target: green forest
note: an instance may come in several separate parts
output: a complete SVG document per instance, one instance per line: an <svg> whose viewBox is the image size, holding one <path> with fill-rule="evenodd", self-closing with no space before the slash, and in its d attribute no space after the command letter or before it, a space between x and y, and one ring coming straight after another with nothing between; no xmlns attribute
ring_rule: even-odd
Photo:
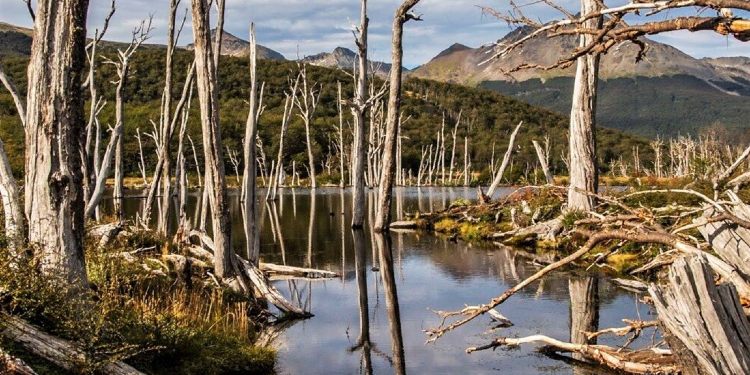
<svg viewBox="0 0 750 375"><path fill-rule="evenodd" d="M457 135L456 164L463 165L463 138L468 137L471 170L481 172L480 183L489 179L489 167L494 145L496 164L505 152L510 134L519 121L524 122L516 143L517 151L507 178L512 182L533 170L537 164L531 140L542 141L549 135L551 166L555 174L566 174L561 156L567 148L568 118L484 88L474 88L413 78L409 78L404 83L403 112L404 124L402 128L403 144L403 168L416 174L420 161L421 147L434 143L445 115L446 161L450 158L452 143L450 135L460 111L462 115ZM164 50L156 47L143 49L134 56L125 98L125 160L139 161L139 147L135 134L154 131L150 120L157 121L163 84ZM337 83L341 81L344 99L352 96L354 83L350 73L341 70L310 66L308 72L310 83L316 82L321 94L312 129L317 173L324 173L323 160L337 160L337 152L333 144L338 124ZM242 139L247 116L250 78L247 58L223 57L219 68L221 93L221 126L225 150L241 151ZM258 67L259 82L265 82L264 111L260 121L260 137L269 163L278 151L278 139L284 103L284 92L289 90L289 80L297 76L298 63L261 60ZM0 135L5 142L14 172L20 177L23 172L23 133L9 93L0 91ZM645 139L601 127L597 134L601 169L605 172L610 160L622 157L629 158L634 146L639 145L642 161L651 160ZM110 45L104 48L97 70L97 84L100 94L109 102L99 117L103 128L114 124L115 68L105 62L107 57L114 59L115 49ZM284 159L288 172L293 159L299 164L306 164L304 125L295 113L287 134ZM21 92L25 92L27 57L9 55L1 58L3 64ZM193 55L187 51L178 51L175 57L175 99L179 99L185 77ZM200 148L201 138L197 100L193 100L188 131L196 146ZM152 169L156 161L155 145L148 137L142 136L146 170ZM345 136L345 146L352 137L352 115L345 106L344 110ZM131 162L125 164L129 175L138 175L138 163ZM234 173L229 158L225 155L227 174ZM383 81L376 78L374 85L379 88ZM194 170L189 156L189 170ZM202 153L199 148L198 157L200 162ZM109 135L103 134L104 143Z"/></svg>

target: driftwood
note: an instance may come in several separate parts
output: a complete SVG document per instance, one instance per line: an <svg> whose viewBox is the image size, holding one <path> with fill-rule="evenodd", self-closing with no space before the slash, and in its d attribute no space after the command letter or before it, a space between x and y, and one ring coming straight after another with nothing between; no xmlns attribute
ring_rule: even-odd
<svg viewBox="0 0 750 375"><path fill-rule="evenodd" d="M417 227L417 222L408 220L406 221L399 221L393 222L389 225L389 229L416 229Z"/></svg>
<svg viewBox="0 0 750 375"><path fill-rule="evenodd" d="M660 321L669 333L689 350L675 352L683 363L697 363L700 367L696 374L750 374L750 325L744 313L735 287L731 284L716 285L706 257L699 255L677 259L670 268L667 284L663 286L651 285L649 292L654 302Z"/></svg>
<svg viewBox="0 0 750 375"><path fill-rule="evenodd" d="M540 343L545 344L546 348L554 352L567 352L579 354L589 360L612 369L634 374L679 374L681 370L672 362L672 356L670 352L656 349L647 349L634 351L624 350L603 345L596 345L574 344L562 341L543 335L534 335L520 338L499 338L486 345L468 348L467 353L495 348L504 346L509 347L516 347L528 343Z"/></svg>
<svg viewBox="0 0 750 375"><path fill-rule="evenodd" d="M704 226L700 227L699 230L705 239L722 259L741 273L746 280L750 278L750 239L750 230L730 221L725 220L717 222L709 222ZM750 208L741 201L735 194L730 192L730 199L734 206L731 210L733 215L741 219L746 220L750 219ZM697 224L709 221L716 213L714 209L705 210L704 217L693 220Z"/></svg>
<svg viewBox="0 0 750 375"><path fill-rule="evenodd" d="M563 217L560 216L553 219L526 227L510 231L493 234L492 238L496 240L500 240L512 238L514 239L539 238L546 240L554 240L563 229Z"/></svg>
<svg viewBox="0 0 750 375"><path fill-rule="evenodd" d="M259 267L261 271L269 276L274 278L283 277L314 279L321 279L336 278L340 275L331 271L316 269L296 267L266 263L260 263Z"/></svg>
<svg viewBox="0 0 750 375"><path fill-rule="evenodd" d="M68 371L80 370L82 366L86 364L87 360L85 353L73 343L47 334L23 320L5 315L2 319L2 329L0 333L5 337L19 344L26 350L35 355L45 359L57 366ZM105 364L99 371L109 375L139 375L143 373L121 361Z"/></svg>

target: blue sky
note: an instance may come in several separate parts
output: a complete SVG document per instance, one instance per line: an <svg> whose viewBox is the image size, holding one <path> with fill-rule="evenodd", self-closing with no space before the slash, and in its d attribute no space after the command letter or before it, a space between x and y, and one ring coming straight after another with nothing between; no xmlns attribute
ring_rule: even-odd
<svg viewBox="0 0 750 375"><path fill-rule="evenodd" d="M359 0L227 0L226 30L246 40L250 21L256 22L259 43L283 53L287 58L295 58L298 52L303 56L329 51L338 46L353 48L352 25L358 22ZM405 66L412 67L422 64L453 43L458 42L474 47L497 40L510 30L507 25L483 14L477 5L491 6L497 9L508 9L508 0L423 0L415 10L423 15L424 22L409 22L405 34ZM158 43L164 40L168 0L118 0L118 8L107 35L109 40L128 40L131 29L150 14L154 14L154 28L152 42ZM744 43L709 32L677 32L655 38L660 41L669 43L696 57L715 56L750 56L750 43ZM390 28L393 12L402 0L369 0L371 22L370 35L371 57L376 60L389 60ZM0 21L31 27L31 21L22 0L0 0ZM89 23L90 33L101 24L111 0L90 0ZM538 4L525 7L528 16L548 21L557 15L548 7ZM579 4L577 0L561 0L561 4L574 11ZM193 39L188 27L181 41L182 46ZM189 6L191 0L182 0L181 9ZM622 4L623 0L615 0L606 4ZM518 0L520 4L533 2L531 0Z"/></svg>

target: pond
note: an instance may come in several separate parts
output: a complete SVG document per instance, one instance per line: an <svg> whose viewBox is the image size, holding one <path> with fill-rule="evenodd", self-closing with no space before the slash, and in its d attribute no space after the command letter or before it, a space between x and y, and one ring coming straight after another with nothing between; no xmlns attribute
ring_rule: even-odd
<svg viewBox="0 0 750 375"><path fill-rule="evenodd" d="M498 310L513 322L515 326L494 330L490 317L480 317L468 325L447 334L435 343L427 344L423 330L438 325L439 319L433 310L454 310L486 302L537 271L539 267L511 249L496 246L490 243L477 245L419 232L391 232L387 238L376 235L368 229L353 232L349 227L351 216L351 191L334 188L320 188L313 193L306 189L283 189L277 201L262 205L261 258L267 262L332 270L342 275L340 279L320 281L276 281L275 285L284 295L308 308L315 316L310 319L288 323L272 341L278 352L277 373L284 374L428 373L433 374L486 373L519 374L594 374L602 371L570 361L551 358L530 345L515 349L464 353L467 347L486 344L496 337L542 334L566 341L583 330L623 326L622 319L651 319L649 308L638 301L640 296L618 288L603 275L574 271L556 272L531 285L499 306ZM477 190L470 188L397 188L394 193L394 218L402 218L403 212L427 212L444 208L459 198L474 199ZM231 208L235 237L233 244L238 250L244 248L238 198L234 197ZM127 212L134 215L138 208L138 199L129 199L125 206ZM601 337L600 343L615 345L624 341ZM374 206L375 192L369 191L368 207ZM197 197L192 196L190 202L194 207ZM651 336L638 340L655 340ZM366 219L371 223L372 211Z"/></svg>

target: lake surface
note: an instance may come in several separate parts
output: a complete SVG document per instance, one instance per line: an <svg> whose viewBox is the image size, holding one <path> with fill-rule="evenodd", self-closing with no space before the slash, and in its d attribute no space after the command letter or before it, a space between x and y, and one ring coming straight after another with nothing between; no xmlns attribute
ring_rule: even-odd
<svg viewBox="0 0 750 375"><path fill-rule="evenodd" d="M466 347L486 344L496 337L542 334L566 341L570 339L571 325L580 327L580 319L571 319L571 306L578 311L583 307L594 316L598 313L598 327L623 327L622 318L651 320L649 308L638 302L638 296L613 286L606 277L578 272L557 272L530 286L499 306L498 310L514 323L513 327L487 332L492 326L489 317L481 317L432 344L426 344L423 329L436 326L440 321L431 310L457 310L464 306L484 303L540 269L511 250L490 244L478 245L450 241L443 237L416 232L390 233L388 238L375 235L369 230L354 232L349 228L351 217L351 191L334 188L319 188L313 195L308 189L283 189L278 201L262 205L261 257L266 262L333 270L343 276L339 279L320 281L277 281L274 285L291 299L308 308L315 316L309 319L290 323L274 341L278 354L277 372L281 374L386 374L390 373L435 374L491 373L500 374L596 374L602 370L551 358L528 346L512 350L502 349L465 354ZM476 198L474 188L398 188L394 193L394 218L401 218L403 212L441 210L458 198ZM244 249L238 203L235 198L231 207L235 234L234 247ZM125 210L133 215L137 209L137 200L129 200ZM604 338L599 343L614 345L623 341ZM597 298L583 301L584 289ZM376 195L371 190L367 204L372 207ZM649 331L640 340L653 340Z"/></svg>

